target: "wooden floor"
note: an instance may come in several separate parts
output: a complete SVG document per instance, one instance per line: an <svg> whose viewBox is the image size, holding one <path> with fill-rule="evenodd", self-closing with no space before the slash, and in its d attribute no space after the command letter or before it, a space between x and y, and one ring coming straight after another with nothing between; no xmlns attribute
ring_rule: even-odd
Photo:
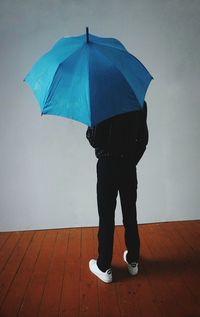
<svg viewBox="0 0 200 317"><path fill-rule="evenodd" d="M163 316L174 317L200 317L200 221L187 221L156 224L147 224L139 226L141 242L141 257L140 272L138 276L133 277L128 274L126 265L123 261L122 256L125 249L124 238L124 230L122 226L116 226L114 244L113 263L113 283L106 284L97 279L88 269L88 260L97 256L97 228L83 228L0 233L0 316L40 316L44 317L55 316L89 316L94 317L99 316L106 317L111 316L116 317L121 316L126 317L159 317Z"/></svg>

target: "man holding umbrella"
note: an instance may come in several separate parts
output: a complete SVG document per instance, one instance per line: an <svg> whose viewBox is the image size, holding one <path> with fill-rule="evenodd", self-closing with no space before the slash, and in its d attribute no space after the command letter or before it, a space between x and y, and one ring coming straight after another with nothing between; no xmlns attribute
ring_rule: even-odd
<svg viewBox="0 0 200 317"><path fill-rule="evenodd" d="M95 154L98 159L97 164L97 200L99 219L98 242L98 256L97 260L91 259L89 263L89 268L98 278L107 283L112 282L112 274L111 265L113 250L113 243L115 222L114 221L115 215L116 199L119 191L123 218L123 223L125 231L125 241L127 249L124 252L123 258L127 264L128 270L131 275L136 275L138 272L138 266L140 250L140 242L138 230L136 207L137 191L137 181L136 166L145 151L148 140L148 130L146 121L147 117L147 105L145 101L142 110L129 112L115 116L104 121L93 127L88 127L86 136L90 143L95 149Z"/></svg>
<svg viewBox="0 0 200 317"><path fill-rule="evenodd" d="M148 132L146 123L147 109L144 100L149 84L153 78L144 65L133 55L129 53L121 42L114 38L100 37L89 33L88 26L84 35L70 37L63 37L55 43L51 50L46 53L34 64L24 80L31 88L39 104L41 111L41 115L55 115L72 119L88 125L87 138L95 149L98 160L97 167L97 194L99 218L99 230L98 234L99 248L99 255L97 260L91 260L89 265L92 272L105 282L112 282L112 274L111 267L114 227L114 215L118 190L120 195L125 231L125 240L127 249L124 253L124 259L127 263L129 272L133 275L138 273L139 250L140 245L137 225L136 208L137 185L136 166L144 152L148 141Z"/></svg>

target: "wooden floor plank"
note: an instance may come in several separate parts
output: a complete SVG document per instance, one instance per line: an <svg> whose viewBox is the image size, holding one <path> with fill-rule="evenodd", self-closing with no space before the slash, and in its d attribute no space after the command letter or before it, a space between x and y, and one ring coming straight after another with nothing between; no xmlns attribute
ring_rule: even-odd
<svg viewBox="0 0 200 317"><path fill-rule="evenodd" d="M199 255L200 251L200 236L199 225L195 225L194 222L177 222L176 225L176 229L182 237L182 238L185 242L190 244L191 248L199 252L198 253Z"/></svg>
<svg viewBox="0 0 200 317"><path fill-rule="evenodd" d="M7 294L6 299L3 304L1 308L1 312L2 316L17 316L18 311L21 305L25 291L31 277L32 272L40 249L41 242L44 236L45 232L43 231L37 231L34 235L32 240L31 240L28 248L26 253L13 281L12 285L9 290Z"/></svg>
<svg viewBox="0 0 200 317"><path fill-rule="evenodd" d="M110 316L121 316L121 314L119 302L120 301L117 286L119 282L126 278L126 275L122 267L122 262L120 258L120 254L118 251L119 247L119 243L117 238L116 235L116 228L115 231L114 236L113 257L112 262L113 280L112 284L105 284L99 280L97 278L98 284L99 302L100 316L103 316L107 314ZM97 259L98 255L98 227L93 228L94 244L94 248L95 248L94 252L95 256L94 258ZM109 306L109 299L111 295L113 304Z"/></svg>
<svg viewBox="0 0 200 317"><path fill-rule="evenodd" d="M0 232L0 250L4 244L7 240L12 234L11 232Z"/></svg>
<svg viewBox="0 0 200 317"><path fill-rule="evenodd" d="M159 288L160 292L164 296L164 300L167 301L165 305L167 308L169 303L170 307L174 307L172 314L177 317L186 317L192 315L196 316L199 311L198 307L192 299L189 292L184 286L178 275L175 264L175 259L171 250L167 246L166 242L163 237L159 231L159 224L149 226L149 233L148 238L146 234L146 241L149 247L153 254L154 259L156 259L154 271L157 267L157 275L160 279L153 279L155 286L155 280ZM164 282L165 287L162 286ZM181 297L176 295L179 295L182 294Z"/></svg>
<svg viewBox="0 0 200 317"><path fill-rule="evenodd" d="M14 238L16 238L17 243L15 244L14 243L10 244L8 249L5 250L6 256L8 255L8 250L9 248L9 252L13 249L13 251L10 256L7 262L5 267L3 269L0 274L0 279L1 283L0 288L0 306L2 305L6 295L8 292L11 285L20 266L22 260L34 233L33 231L26 231L28 232L24 232L20 235L20 239L18 239L18 235L14 235ZM15 246L14 250L13 245L15 245ZM12 248L10 248L11 244Z"/></svg>
<svg viewBox="0 0 200 317"><path fill-rule="evenodd" d="M139 277L139 275L134 277L130 276L127 270L126 264L123 261L123 253L126 248L124 241L124 229L122 228L116 228L117 238L119 242L119 250L121 257L121 263L123 263L122 267L124 271L124 276L123 280L120 280L118 284L118 291L120 299L120 303L121 315L122 317L129 316L136 316L140 317L140 306L138 300L138 294L140 293L141 283L141 274Z"/></svg>
<svg viewBox="0 0 200 317"><path fill-rule="evenodd" d="M80 266L81 256L80 258L81 250L81 232L80 228L75 228L73 229L68 229L69 231L68 243L67 250L65 268L63 280L62 293L60 307L60 316L75 317L79 316L80 296Z"/></svg>
<svg viewBox="0 0 200 317"><path fill-rule="evenodd" d="M18 316L37 316L40 306L40 304L44 290L45 285L52 254L54 247L57 235L57 230L48 230L45 232L45 236L42 242L40 251L31 276L22 304L18 313Z"/></svg>
<svg viewBox="0 0 200 317"><path fill-rule="evenodd" d="M6 264L9 258L12 254L18 242L22 236L23 234L23 232L12 232L14 233L10 234L8 238L2 246L0 250L0 272L2 271ZM0 297L0 301L1 303L1 299Z"/></svg>
<svg viewBox="0 0 200 317"><path fill-rule="evenodd" d="M200 236L200 220L198 221L197 219L196 221L192 221L192 226L194 233L195 231L198 237L199 240ZM184 226L184 223L183 224Z"/></svg>
<svg viewBox="0 0 200 317"><path fill-rule="evenodd" d="M101 280L97 279L98 286L99 306L99 312L100 316L117 316L115 317L121 316L119 304L118 299L118 295L115 283L115 270L113 270L113 283L111 284L106 284L101 281ZM94 243L95 251L95 259L97 259L98 251L98 236L97 238L98 233L98 229L96 228L94 229L93 230ZM114 259L111 263L115 262L115 268L116 266L116 258L114 253ZM115 240L114 238L114 242L115 244Z"/></svg>
<svg viewBox="0 0 200 317"><path fill-rule="evenodd" d="M164 224L162 227L160 224L157 227L157 232L162 242L161 242L163 246L169 255L172 262L172 266L170 266L170 270L171 274L169 280L169 284L173 289L178 297L179 298L178 294L180 294L184 300L184 306L186 306L185 313L191 314L198 314L200 310L200 305L199 301L193 294L191 289L187 287L187 283L185 279L186 276L190 275L190 281L194 286L196 283L196 290L200 291L200 277L198 278L197 272L199 269L199 263L194 258L195 254L190 253L189 249L187 252L191 257L189 261L188 257L186 262L180 251L180 246L176 244L178 238L175 234L173 240L172 238L173 234L169 235L165 234L165 227L168 227Z"/></svg>
<svg viewBox="0 0 200 317"><path fill-rule="evenodd" d="M42 300L40 304L40 309L38 315L42 317L45 316L51 317L52 316L59 316L60 302L61 294L63 281L63 277L65 268L65 260L69 232L66 230L59 230L57 236L56 243L55 241L54 251L51 257L51 261L50 266L48 270L48 275L46 281L45 288L43 294Z"/></svg>
<svg viewBox="0 0 200 317"><path fill-rule="evenodd" d="M94 249L93 228L82 228L81 251L81 265L80 288L80 310L79 315L80 317L85 316L99 316L99 304L98 297L97 280L95 276L89 271L89 266L88 264L90 259L94 257Z"/></svg>
<svg viewBox="0 0 200 317"><path fill-rule="evenodd" d="M144 269L148 276L148 280L151 286L152 292L155 297L155 303L159 308L161 312L167 316L174 317L178 317L176 306L176 298L173 297L169 288L167 287L165 274L162 272L166 259L163 259L159 253L155 249L151 247L151 242L150 238L151 232L151 225L140 225L140 231L141 247L144 251L141 259L142 265ZM172 311L172 306L174 308Z"/></svg>
<svg viewBox="0 0 200 317"><path fill-rule="evenodd" d="M140 265L139 268L139 274L136 276L131 276L127 270L127 266L125 262L123 262L123 268L127 275L127 279L124 284L124 282L118 283L119 295L121 300L120 302L121 306L122 316L130 316L128 315L142 317L148 316L150 311L152 316L156 317L164 316L164 313L160 310L158 305L156 305L156 300L153 294L151 286L147 278L147 274ZM118 238L120 243L119 244L121 247L121 255L126 249L124 238L124 229L119 227L117 229Z"/></svg>
<svg viewBox="0 0 200 317"><path fill-rule="evenodd" d="M162 231L164 235L170 239L169 244L174 250L174 252L177 252L176 264L177 268L176 269L180 279L182 280L185 285L190 291L191 294L196 298L196 302L199 302L199 296L196 294L200 294L200 277L199 273L200 261L200 253L195 252L190 246L187 241L183 240L182 237L177 230L177 223L175 222L173 223L168 223L164 225L160 225L160 231Z"/></svg>

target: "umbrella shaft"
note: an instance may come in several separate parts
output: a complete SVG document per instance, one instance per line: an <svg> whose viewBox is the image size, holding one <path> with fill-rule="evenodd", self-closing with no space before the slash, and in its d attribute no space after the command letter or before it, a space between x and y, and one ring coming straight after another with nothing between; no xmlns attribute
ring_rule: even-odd
<svg viewBox="0 0 200 317"><path fill-rule="evenodd" d="M86 27L86 38L88 44L89 42L89 29L90 28Z"/></svg>

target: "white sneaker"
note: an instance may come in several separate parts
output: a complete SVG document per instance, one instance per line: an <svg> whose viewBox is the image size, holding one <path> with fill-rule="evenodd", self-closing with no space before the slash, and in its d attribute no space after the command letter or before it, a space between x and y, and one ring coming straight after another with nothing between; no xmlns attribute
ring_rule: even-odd
<svg viewBox="0 0 200 317"><path fill-rule="evenodd" d="M104 282L107 283L111 283L112 281L112 271L110 267L106 272L101 271L98 267L97 265L97 261L93 259L92 258L89 262L89 267L90 271L94 274L100 279Z"/></svg>
<svg viewBox="0 0 200 317"><path fill-rule="evenodd" d="M128 250L124 251L123 257L125 262L127 263L128 270L131 275L137 275L138 273L138 262L136 262L128 263L126 258L128 251L126 251Z"/></svg>

